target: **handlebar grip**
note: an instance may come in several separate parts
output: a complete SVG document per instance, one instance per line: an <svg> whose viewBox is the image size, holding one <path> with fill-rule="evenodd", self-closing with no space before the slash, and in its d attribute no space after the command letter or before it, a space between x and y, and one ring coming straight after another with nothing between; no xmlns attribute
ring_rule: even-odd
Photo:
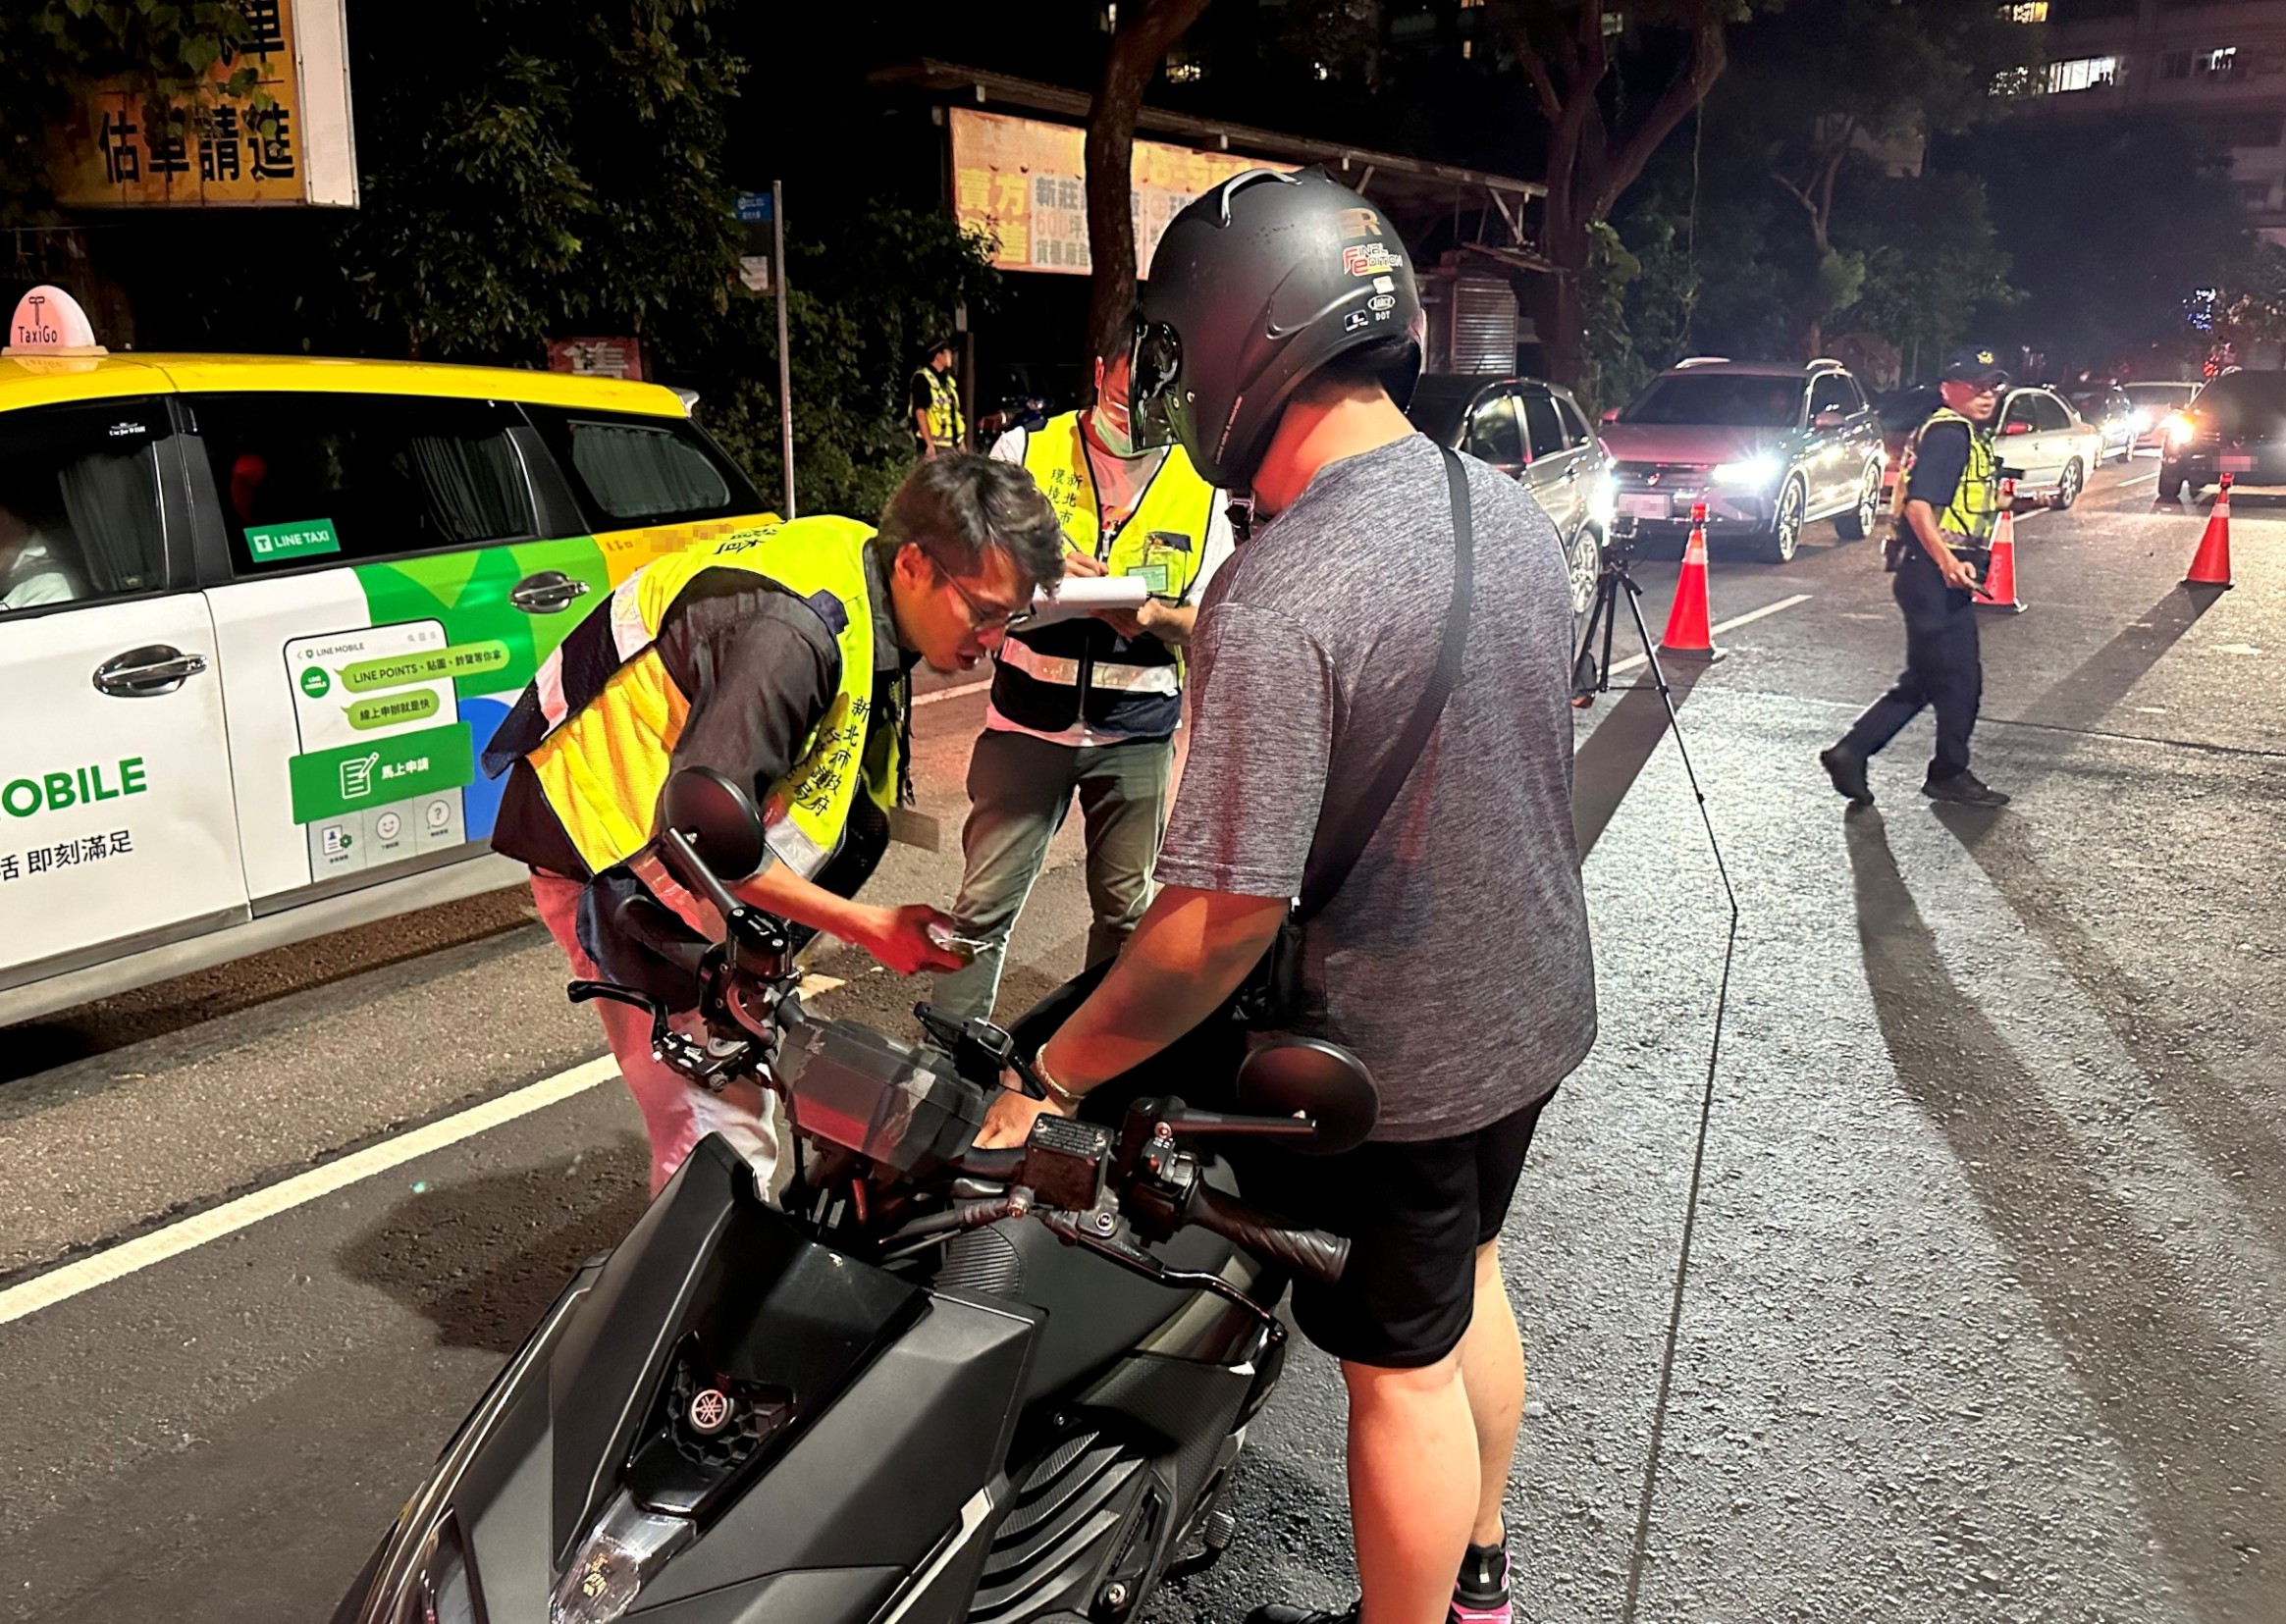
<svg viewBox="0 0 2286 1624"><path fill-rule="evenodd" d="M1330 1284L1339 1281L1348 1261L1352 1241L1324 1231L1295 1228L1280 1218L1201 1183L1195 1187L1186 1208L1186 1219L1293 1273L1302 1274Z"/></svg>

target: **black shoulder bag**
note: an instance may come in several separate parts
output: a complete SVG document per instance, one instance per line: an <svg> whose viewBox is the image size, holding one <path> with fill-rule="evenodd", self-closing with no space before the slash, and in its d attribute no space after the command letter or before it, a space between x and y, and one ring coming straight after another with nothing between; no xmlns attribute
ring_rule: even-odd
<svg viewBox="0 0 2286 1624"><path fill-rule="evenodd" d="M1305 870L1303 887L1268 950L1226 1005L1235 1023L1250 1029L1280 1030L1291 1026L1302 1011L1302 965L1303 926L1331 902L1351 873L1426 747L1461 672L1472 599L1472 519L1465 468L1458 453L1443 449L1451 498L1455 542L1454 586L1436 667L1406 728L1383 760L1366 791L1342 819L1330 823L1321 816Z"/></svg>

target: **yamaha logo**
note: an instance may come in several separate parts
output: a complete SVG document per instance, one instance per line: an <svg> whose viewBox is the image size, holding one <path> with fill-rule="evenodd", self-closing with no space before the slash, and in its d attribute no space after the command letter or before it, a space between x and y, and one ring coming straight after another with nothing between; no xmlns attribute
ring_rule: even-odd
<svg viewBox="0 0 2286 1624"><path fill-rule="evenodd" d="M719 1389L710 1388L699 1392L692 1399L688 1409L688 1421L693 1431L704 1437L714 1437L725 1429L733 1417L734 1405L730 1397Z"/></svg>

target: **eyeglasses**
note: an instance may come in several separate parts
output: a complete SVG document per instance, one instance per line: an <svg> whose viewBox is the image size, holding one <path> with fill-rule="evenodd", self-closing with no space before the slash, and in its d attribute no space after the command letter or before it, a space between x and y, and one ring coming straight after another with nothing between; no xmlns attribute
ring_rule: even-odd
<svg viewBox="0 0 2286 1624"><path fill-rule="evenodd" d="M940 561L930 555L930 561L936 572L963 602L972 630L980 634L1012 629L1030 620L1034 612L1029 603L1014 610L982 601L970 592Z"/></svg>

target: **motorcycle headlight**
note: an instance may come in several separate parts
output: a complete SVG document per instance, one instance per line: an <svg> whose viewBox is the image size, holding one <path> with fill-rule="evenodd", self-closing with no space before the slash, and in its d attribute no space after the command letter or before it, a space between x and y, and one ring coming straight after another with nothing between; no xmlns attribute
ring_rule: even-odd
<svg viewBox="0 0 2286 1624"><path fill-rule="evenodd" d="M1719 485L1755 489L1765 489L1776 480L1781 470L1779 459L1772 456L1756 456L1745 459L1717 465L1712 470L1712 481Z"/></svg>
<svg viewBox="0 0 2286 1624"><path fill-rule="evenodd" d="M591 1530L557 1586L550 1605L550 1624L610 1624L623 1615L634 1602L645 1581L695 1536L695 1527L688 1519L646 1511L622 1491Z"/></svg>

